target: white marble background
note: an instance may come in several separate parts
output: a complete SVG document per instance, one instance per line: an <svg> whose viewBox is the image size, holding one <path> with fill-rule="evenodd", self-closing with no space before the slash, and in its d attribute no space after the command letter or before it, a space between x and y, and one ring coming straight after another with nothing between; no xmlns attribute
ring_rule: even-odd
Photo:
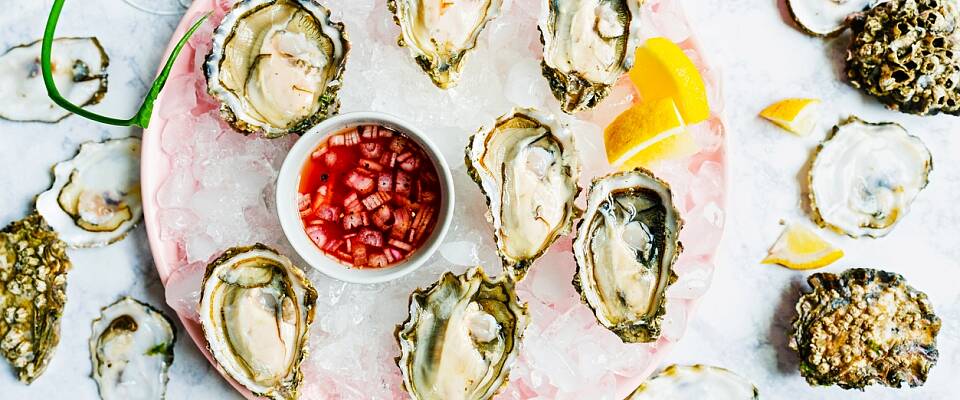
<svg viewBox="0 0 960 400"><path fill-rule="evenodd" d="M823 41L806 37L787 24L779 0L687 0L687 10L709 55L724 77L730 165L727 230L718 255L718 271L688 332L668 362L713 364L733 369L758 384L764 399L945 399L957 396L956 379L960 374L960 204L960 118L946 116L919 118L886 111L838 80L845 39ZM940 360L924 387L913 389L870 388L865 393L807 386L796 370L797 359L786 347L786 334L806 273L758 263L781 231L780 221L805 221L799 182L810 153L832 124L850 113L869 119L898 121L924 140L933 152L935 168L929 186L922 192L908 217L885 239L855 241L827 234L829 239L841 245L848 255L826 270L835 271L858 266L882 268L904 274L910 283L928 294L944 323L939 339ZM165 304L142 226L127 240L104 249L70 251L75 268L70 272L61 343L46 373L29 387L18 383L10 367L0 367L0 397L7 399L97 399L96 386L90 378L87 344L91 323L102 307L127 294L161 307ZM98 36L111 57L109 94L94 111L124 117L136 111L179 17L148 15L119 0L72 0L65 8L58 36ZM56 125L0 122L0 226L24 216L32 206L32 197L50 185L49 167L72 156L81 142L140 133L131 129L107 127L73 116ZM205 361L181 328L167 393L169 398L240 398ZM794 137L755 117L758 111L773 101L798 95L824 98L825 110L821 130L809 138ZM52 0L32 1L0 0L0 45L2 49L39 39Z"/></svg>

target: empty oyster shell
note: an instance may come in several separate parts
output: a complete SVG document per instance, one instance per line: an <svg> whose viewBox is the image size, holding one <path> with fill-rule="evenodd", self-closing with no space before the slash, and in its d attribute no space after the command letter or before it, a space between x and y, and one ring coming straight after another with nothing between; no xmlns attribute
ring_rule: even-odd
<svg viewBox="0 0 960 400"><path fill-rule="evenodd" d="M496 279L489 278L479 266L458 276L446 271L431 287L414 291L410 299L410 317L397 328L396 336L402 352L397 361L403 377L405 389L414 400L476 400L492 398L508 380L509 371L518 354L523 333L530 320L526 307L519 302L512 277L503 275Z"/></svg>
<svg viewBox="0 0 960 400"><path fill-rule="evenodd" d="M938 358L935 339L942 324L926 295L908 285L901 275L874 269L854 268L837 275L830 273L817 273L810 276L808 282L813 290L802 295L796 306L797 316L793 323L794 330L788 345L798 352L801 359L799 370L810 385L837 385L845 389L862 389L868 385L879 384L892 387L900 387L905 383L912 387L922 385Z"/></svg>
<svg viewBox="0 0 960 400"><path fill-rule="evenodd" d="M665 313L665 291L678 278L672 267L683 248L678 239L683 222L673 202L669 185L642 168L631 171L616 173L594 180L587 197L587 208L583 218L579 223L573 247L577 268L573 283L584 301L593 311L599 323L616 334L625 342L649 342L657 339L661 331L661 321Z"/></svg>
<svg viewBox="0 0 960 400"><path fill-rule="evenodd" d="M814 220L821 226L828 227L853 237L880 237L885 235L907 214L914 199L927 184L929 174L932 169L932 155L919 138L909 135L903 127L894 123L867 123L855 117L851 117L834 128L832 134L819 147L809 174L809 188Z"/></svg>
<svg viewBox="0 0 960 400"><path fill-rule="evenodd" d="M542 69L554 95L560 101L562 110L568 114L595 107L609 92L610 88L633 64L634 54L639 38L640 19L639 11L642 0L573 0L565 1L543 0L539 28L544 46Z"/></svg>
<svg viewBox="0 0 960 400"><path fill-rule="evenodd" d="M300 366L307 353L308 329L314 318L317 291L300 269L292 264L290 260L264 245L257 244L249 247L237 247L228 250L208 266L203 280L199 309L200 321L209 350L224 373L255 394L273 399L296 399L302 378Z"/></svg>
<svg viewBox="0 0 960 400"><path fill-rule="evenodd" d="M846 29L849 25L848 17L853 14L865 10L881 0L786 0L791 17L803 32L813 36L824 37L830 37L838 35Z"/></svg>
<svg viewBox="0 0 960 400"><path fill-rule="evenodd" d="M59 342L61 319L66 300L66 276L72 265L65 251L66 246L50 228L39 214L34 213L21 220L12 223L0 232L0 333L0 352L18 372L19 380L29 385L44 372Z"/></svg>
<svg viewBox="0 0 960 400"><path fill-rule="evenodd" d="M209 93L221 103L221 116L237 130L243 133L263 132L264 136L272 138L292 133L302 133L338 111L339 101L337 97L349 47L343 24L331 22L329 10L312 0L245 0L236 3L217 28L213 37L213 46L206 59L204 68Z"/></svg>
<svg viewBox="0 0 960 400"><path fill-rule="evenodd" d="M445 89L456 85L466 55L476 46L477 39L488 22L499 16L503 0L388 0L388 6L401 30L401 35L398 41L399 46L408 48L411 55L438 88Z"/></svg>
<svg viewBox="0 0 960 400"><path fill-rule="evenodd" d="M121 240L142 218L142 208L140 194L140 151L141 139L131 137L109 140L99 143L90 142L82 145L79 152L73 159L59 163L53 168L54 180L52 187L38 196L36 202L36 209L58 233L64 242L73 247L99 247Z"/></svg>
<svg viewBox="0 0 960 400"><path fill-rule="evenodd" d="M573 203L580 191L578 183L581 168L572 133L553 116L530 109L516 109L498 119L492 127L483 128L471 138L466 149L466 163L469 173L486 197L489 208L488 219L492 222L498 251L507 270L520 279L537 258L541 256L557 238L570 232L573 220L581 213Z"/></svg>
<svg viewBox="0 0 960 400"><path fill-rule="evenodd" d="M740 376L726 369L717 367L697 364L692 366L672 365L666 368L659 374L639 386L626 400L702 400L706 399L715 400L744 400L759 399L759 391L755 386Z"/></svg>
<svg viewBox="0 0 960 400"><path fill-rule="evenodd" d="M168 377L167 372L173 361L174 355L175 332L168 317L152 307L129 297L124 297L101 311L101 316L93 321L91 338L89 343L92 365L92 375L98 386L101 399L144 400L164 398Z"/></svg>
<svg viewBox="0 0 960 400"><path fill-rule="evenodd" d="M48 97L41 72L40 57L42 44L39 40L32 43L13 47L0 57L0 98L6 101L0 101L0 118L16 121L44 122L53 124L72 114L56 104ZM51 56L51 71L55 82L61 94L72 103L81 106L97 104L107 92L107 70L109 59L97 38L93 37L84 38L59 38L54 40Z"/></svg>

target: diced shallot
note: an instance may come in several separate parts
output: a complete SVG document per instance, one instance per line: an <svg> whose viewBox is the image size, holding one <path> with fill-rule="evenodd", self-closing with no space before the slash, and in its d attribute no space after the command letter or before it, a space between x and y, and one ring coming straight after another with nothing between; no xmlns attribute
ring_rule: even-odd
<svg viewBox="0 0 960 400"><path fill-rule="evenodd" d="M422 236L426 231L428 229L434 213L434 209L431 207L424 207L419 211L414 219L412 227L409 234L408 239L411 242L418 242Z"/></svg>
<svg viewBox="0 0 960 400"><path fill-rule="evenodd" d="M332 136L329 140L329 144L332 146L352 146L358 144L360 140L360 135L356 129L349 130L350 131Z"/></svg>
<svg viewBox="0 0 960 400"><path fill-rule="evenodd" d="M395 186L395 191L398 193L405 194L410 193L412 186L412 177L408 174L398 171L396 175Z"/></svg>
<svg viewBox="0 0 960 400"><path fill-rule="evenodd" d="M394 137L389 146L392 151L396 153L400 153L404 151L405 149L405 141L403 138L399 137Z"/></svg>
<svg viewBox="0 0 960 400"><path fill-rule="evenodd" d="M387 258L390 263L394 262L403 258L404 254L400 251L396 249L392 248L387 248L384 250L384 254Z"/></svg>
<svg viewBox="0 0 960 400"><path fill-rule="evenodd" d="M388 242L389 245L405 251L409 251L413 250L413 247L407 243L404 242L400 240L394 239L390 239Z"/></svg>
<svg viewBox="0 0 960 400"><path fill-rule="evenodd" d="M411 223L411 216L409 211L405 208L401 208L394 211L394 222L391 234L392 237L403 238L407 231L410 227Z"/></svg>
<svg viewBox="0 0 960 400"><path fill-rule="evenodd" d="M387 138L392 137L393 137L394 133L393 131L387 128L383 127L378 127L378 133L379 137Z"/></svg>
<svg viewBox="0 0 960 400"><path fill-rule="evenodd" d="M327 240L326 236L321 228L316 226L308 226L305 231L310 238L318 247L322 247L326 244Z"/></svg>
<svg viewBox="0 0 960 400"><path fill-rule="evenodd" d="M363 199L363 204L367 210L373 210L379 207L391 199L390 195L383 192L376 192Z"/></svg>
<svg viewBox="0 0 960 400"><path fill-rule="evenodd" d="M390 226L390 219L392 216L392 211L388 205L383 205L374 212L372 216L373 223L378 227L385 230Z"/></svg>
<svg viewBox="0 0 960 400"><path fill-rule="evenodd" d="M315 212L318 218L322 219L321 220L334 222L339 220L340 215L338 207L333 205L324 204L319 207Z"/></svg>
<svg viewBox="0 0 960 400"><path fill-rule="evenodd" d="M378 135L378 130L376 126L374 125L363 126L361 136L365 139L375 139Z"/></svg>
<svg viewBox="0 0 960 400"><path fill-rule="evenodd" d="M397 157L397 161L400 162L400 168L407 172L411 172L417 169L420 162L419 158L415 156L412 152L406 152Z"/></svg>
<svg viewBox="0 0 960 400"><path fill-rule="evenodd" d="M369 256L369 266L376 268L382 268L388 266L390 261L388 259L384 254L380 253L374 253Z"/></svg>
<svg viewBox="0 0 960 400"><path fill-rule="evenodd" d="M367 267L367 253L366 248L363 244L359 243L354 243L351 251L353 258L354 265L357 267Z"/></svg>
<svg viewBox="0 0 960 400"><path fill-rule="evenodd" d="M383 154L380 159L380 164L387 167L392 168L396 165L397 153L392 152L388 152Z"/></svg>
<svg viewBox="0 0 960 400"><path fill-rule="evenodd" d="M309 209L311 205L311 197L309 193L303 194L305 193L298 193L298 207L299 211L303 211Z"/></svg>
<svg viewBox="0 0 960 400"><path fill-rule="evenodd" d="M388 192L393 190L393 176L389 173L381 173L378 177L378 183L377 183L379 191Z"/></svg>
<svg viewBox="0 0 960 400"><path fill-rule="evenodd" d="M372 171L381 171L385 168L382 165L374 161L369 160L365 159L361 159L363 160L360 160L360 166L365 169Z"/></svg>
<svg viewBox="0 0 960 400"><path fill-rule="evenodd" d="M360 242L370 246L377 247L383 247L383 237L381 232L375 230L364 228L359 232L358 237Z"/></svg>
<svg viewBox="0 0 960 400"><path fill-rule="evenodd" d="M346 214L343 219L343 227L347 230L351 230L362 226L363 222L362 214L358 212L351 212L353 213Z"/></svg>
<svg viewBox="0 0 960 400"><path fill-rule="evenodd" d="M363 206L360 201L357 193L352 193L344 199L344 206L347 212L358 212L363 210Z"/></svg>
<svg viewBox="0 0 960 400"><path fill-rule="evenodd" d="M376 185L373 177L359 170L355 170L348 173L346 179L346 185L362 194L365 194L373 191Z"/></svg>

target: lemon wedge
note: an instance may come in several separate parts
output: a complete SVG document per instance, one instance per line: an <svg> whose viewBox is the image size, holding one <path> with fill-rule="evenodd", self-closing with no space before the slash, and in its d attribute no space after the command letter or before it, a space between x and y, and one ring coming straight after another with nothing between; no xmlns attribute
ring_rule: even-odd
<svg viewBox="0 0 960 400"><path fill-rule="evenodd" d="M710 114L707 93L703 78L695 65L679 46L665 38L657 37L647 40L645 44L636 49L634 66L629 70L629 76L645 102L649 102L669 98L674 99L684 121L690 125L707 120Z"/></svg>
<svg viewBox="0 0 960 400"><path fill-rule="evenodd" d="M801 136L805 136L811 133L815 129L819 114L819 99L799 98L790 98L778 102L769 106L760 113L760 116L770 121L788 131Z"/></svg>
<svg viewBox="0 0 960 400"><path fill-rule="evenodd" d="M605 130L604 137L608 162L613 166L623 169L631 169L638 166L644 166L659 160L684 156L695 153L698 149L696 144L686 129L685 124L673 99L666 98L656 101L639 103L620 114Z"/></svg>
<svg viewBox="0 0 960 400"><path fill-rule="evenodd" d="M802 225L792 224L786 228L771 248L768 256L761 262L765 264L779 264L794 270L804 270L820 268L828 265L839 259L844 255L843 251L821 238L815 231Z"/></svg>

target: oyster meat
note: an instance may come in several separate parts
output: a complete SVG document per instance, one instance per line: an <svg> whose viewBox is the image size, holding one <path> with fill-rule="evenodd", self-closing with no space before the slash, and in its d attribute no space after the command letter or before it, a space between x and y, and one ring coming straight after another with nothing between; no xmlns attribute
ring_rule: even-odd
<svg viewBox="0 0 960 400"><path fill-rule="evenodd" d="M852 18L851 23L853 38L847 52L846 75L851 85L878 99L889 108L911 114L928 115L941 113L960 115L960 16L956 0L886 0Z"/></svg>
<svg viewBox="0 0 960 400"><path fill-rule="evenodd" d="M661 333L661 321L665 313L665 291L678 278L672 267L683 248L678 239L683 222L673 202L669 185L643 168L609 175L595 180L587 196L587 208L579 224L573 246L577 269L573 283L583 300L593 311L599 323L616 334L626 343L655 341Z"/></svg>
<svg viewBox="0 0 960 400"><path fill-rule="evenodd" d="M213 46L206 59L204 70L210 94L221 103L221 116L241 133L262 133L267 137L278 137L291 133L302 133L338 111L339 101L337 97L349 47L343 24L332 22L328 10L313 0L244 0L236 3L217 28L213 37Z"/></svg>
<svg viewBox="0 0 960 400"><path fill-rule="evenodd" d="M50 228L39 214L34 213L21 220L12 223L0 232L0 314L0 352L18 372L19 381L30 384L44 372L60 340L60 324L66 300L66 280L71 264L65 250L66 246Z"/></svg>
<svg viewBox="0 0 960 400"><path fill-rule="evenodd" d="M938 358L936 339L941 323L926 295L907 284L903 277L897 274L874 269L854 268L837 275L830 273L816 273L807 278L812 291L801 296L796 306L797 313L789 346L798 352L800 359L799 371L810 385L837 385L845 389L862 389L868 385L879 384L891 387L900 387L904 384L914 387L922 385Z"/></svg>
<svg viewBox="0 0 960 400"><path fill-rule="evenodd" d="M303 376L299 368L307 353L308 329L314 318L317 291L299 268L293 265L290 260L263 244L229 249L207 267L202 286L199 310L200 321L209 350L224 373L256 395L276 399L295 399Z"/></svg>
<svg viewBox="0 0 960 400"><path fill-rule="evenodd" d="M152 307L129 297L124 297L101 311L101 316L92 322L92 334L89 345L94 379L98 385L100 397L105 400L116 399L121 400L147 400L164 398L166 385L168 379L167 372L173 361L174 353L175 332L168 317Z"/></svg>
<svg viewBox="0 0 960 400"><path fill-rule="evenodd" d="M854 237L880 237L885 235L907 214L914 199L927 184L929 174L932 169L932 155L919 138L909 135L903 127L894 123L867 123L853 116L834 128L832 135L820 145L809 173L809 191L814 220L820 225Z"/></svg>
<svg viewBox="0 0 960 400"><path fill-rule="evenodd" d="M405 389L414 400L476 400L492 398L508 380L509 372L518 354L523 333L530 320L526 307L519 302L512 277L503 275L496 279L489 278L478 266L459 276L448 272L444 273L439 280L428 288L414 291L410 299L410 317L397 327L396 335L402 352L397 361L403 377Z"/></svg>
<svg viewBox="0 0 960 400"><path fill-rule="evenodd" d="M466 149L466 163L468 172L487 198L489 209L488 219L492 222L498 251L505 267L519 279L559 236L569 233L573 220L581 213L573 203L580 191L578 181L581 168L572 133L553 116L530 109L516 109L499 119L492 127L484 128L471 138Z"/></svg>
<svg viewBox="0 0 960 400"><path fill-rule="evenodd" d="M465 57L476 45L478 37L488 22L497 17L500 13L503 0L388 0L388 6L401 30L398 44L409 49L410 54L438 88L444 89L456 86Z"/></svg>
<svg viewBox="0 0 960 400"><path fill-rule="evenodd" d="M51 123L60 121L72 113L58 106L49 98L44 84L40 66L41 40L18 46L10 49L0 57L0 100L0 118L16 121L42 122ZM107 70L109 59L97 38L93 37L83 38L58 38L54 40L51 55L51 70L53 79L64 98L77 105L82 106L97 104L107 92Z"/></svg>
<svg viewBox="0 0 960 400"><path fill-rule="evenodd" d="M659 374L639 386L626 400L744 400L759 399L759 392L755 385L729 370L722 368L697 364L692 366L672 365L666 368Z"/></svg>
<svg viewBox="0 0 960 400"><path fill-rule="evenodd" d="M813 36L824 37L832 37L838 35L849 27L849 16L869 8L881 0L786 0L788 10L793 20L803 32Z"/></svg>
<svg viewBox="0 0 960 400"><path fill-rule="evenodd" d="M36 209L68 245L74 248L104 246L120 240L142 219L142 209L140 193L140 153L141 139L131 137L109 140L99 143L90 142L82 145L78 153L73 159L59 163L53 168L54 180L52 187L38 196L36 202Z"/></svg>
<svg viewBox="0 0 960 400"><path fill-rule="evenodd" d="M611 87L633 64L634 53L639 39L640 18L639 9L644 0L569 0L565 1L543 0L539 28L544 46L542 66L543 74L548 81L554 96L560 101L562 110L567 113L573 113L594 107L607 95Z"/></svg>

